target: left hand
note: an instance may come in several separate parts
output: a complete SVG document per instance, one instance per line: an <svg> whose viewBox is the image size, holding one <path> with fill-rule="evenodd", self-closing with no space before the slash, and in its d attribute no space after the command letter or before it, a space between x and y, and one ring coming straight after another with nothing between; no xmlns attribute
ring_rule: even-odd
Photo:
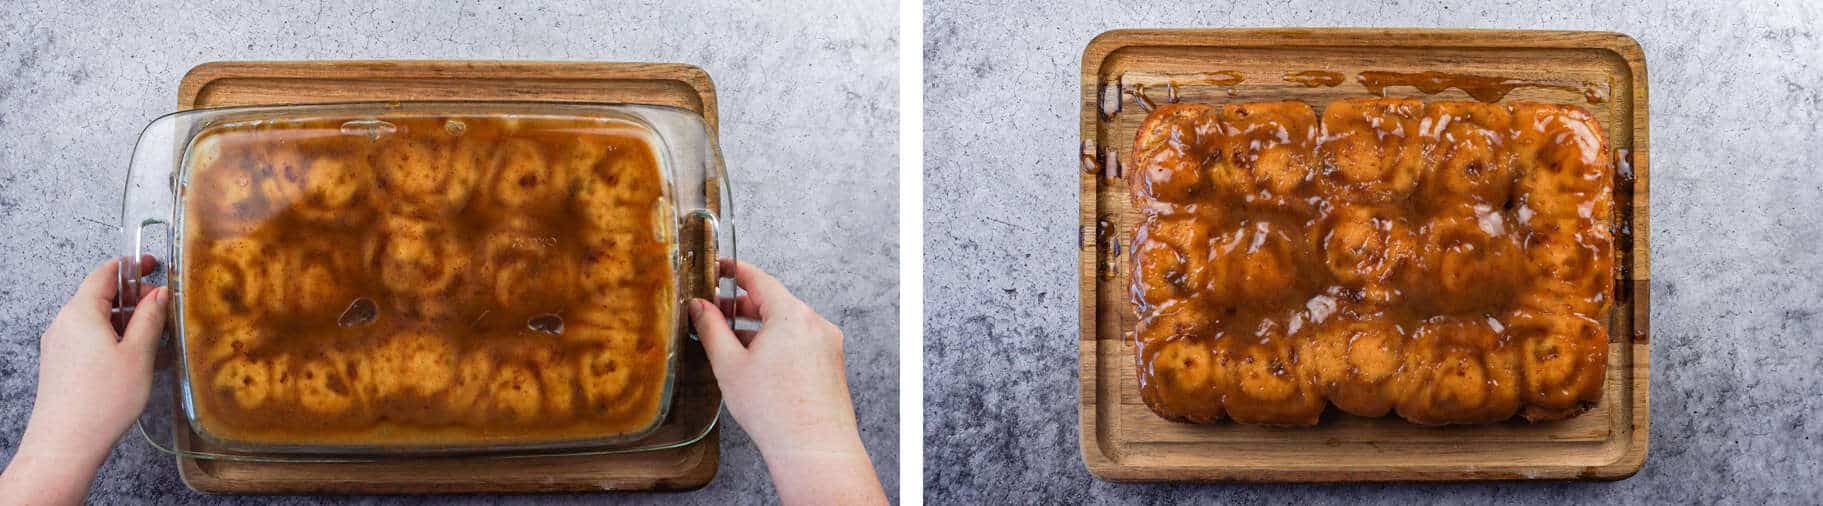
<svg viewBox="0 0 1823 506"><path fill-rule="evenodd" d="M163 287L140 290L137 307L123 332L113 326L111 314L119 288L117 278L120 261L116 259L101 263L84 280L41 337L37 394L26 431L0 483L0 495L59 503L82 500L87 494L87 485L120 436L137 418L147 403L158 343L167 318L170 291ZM156 268L156 261L147 256L140 261L144 275ZM69 488L73 484L81 484L80 491Z"/></svg>

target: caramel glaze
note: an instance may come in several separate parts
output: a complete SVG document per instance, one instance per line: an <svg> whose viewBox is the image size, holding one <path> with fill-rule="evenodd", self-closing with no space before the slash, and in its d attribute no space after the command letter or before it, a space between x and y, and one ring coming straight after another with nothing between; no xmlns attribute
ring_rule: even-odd
<svg viewBox="0 0 1823 506"><path fill-rule="evenodd" d="M656 156L645 137L626 123L566 118L404 115L378 118L394 125L394 133L378 138L342 132L343 118L224 125L207 129L193 143L185 205L183 289L186 355L197 421L213 437L252 443L366 445L512 444L599 438L639 431L655 423L667 373L675 284Z"/></svg>
<svg viewBox="0 0 1823 506"><path fill-rule="evenodd" d="M1245 79L1244 75L1238 71L1219 71L1189 74L1178 74L1170 76L1170 81L1173 85L1180 86L1207 85L1232 87L1241 84Z"/></svg>
<svg viewBox="0 0 1823 506"><path fill-rule="evenodd" d="M1350 414L1375 417L1393 413L1419 424L1486 423L1519 415L1533 421L1574 417L1600 398L1608 347L1606 323L1613 285L1611 157L1598 122L1580 107L1524 103L1422 102L1413 99L1373 98L1332 101L1320 118L1302 102L1165 105L1149 115L1136 134L1130 190L1146 221L1133 233L1131 300L1140 317L1134 333L1143 402L1164 418L1201 423L1227 418L1244 423L1302 426L1315 424L1329 403Z"/></svg>
<svg viewBox="0 0 1823 506"><path fill-rule="evenodd" d="M1344 80L1343 74L1335 72L1313 70L1288 73L1282 78L1287 82L1298 84L1308 88L1323 87L1334 87L1340 85Z"/></svg>
<svg viewBox="0 0 1823 506"><path fill-rule="evenodd" d="M1607 102L1607 92L1591 83L1584 82L1580 87L1548 81L1482 76L1431 71L1412 73L1381 71L1364 71L1357 74L1356 80L1373 94L1382 94L1387 87L1400 85L1411 86L1427 94L1438 94L1450 88L1458 88L1480 102L1498 102L1513 90L1523 87L1550 89L1580 93L1588 104L1597 104Z"/></svg>

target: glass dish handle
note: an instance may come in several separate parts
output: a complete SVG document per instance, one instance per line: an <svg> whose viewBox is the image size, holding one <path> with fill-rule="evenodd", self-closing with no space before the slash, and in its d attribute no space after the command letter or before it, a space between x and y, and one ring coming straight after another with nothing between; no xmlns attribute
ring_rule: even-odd
<svg viewBox="0 0 1823 506"><path fill-rule="evenodd" d="M686 270L686 297L712 301L720 308L732 328L737 313L735 293L731 290L723 292L722 251L722 229L720 221L714 213L708 210L698 209L687 214L685 220L685 240L688 252ZM732 278L734 269L738 268L733 264L730 250L727 278ZM690 337L697 338L693 329Z"/></svg>
<svg viewBox="0 0 1823 506"><path fill-rule="evenodd" d="M148 252L146 232L151 225L164 224L164 251L151 252L164 263L167 282L178 268L170 250L175 244L172 238L176 191L175 168L182 150L182 141L178 137L179 129L188 124L187 116L167 115L149 124L136 143L127 174L122 207L120 257L117 280L117 303L112 315L118 328L123 328L130 319L137 303L140 289L148 282L142 274L142 260Z"/></svg>
<svg viewBox="0 0 1823 506"><path fill-rule="evenodd" d="M117 285L116 306L112 311L115 326L117 330L124 330L131 319L144 286L158 286L155 280L150 283L140 274L143 270L142 261L145 257L144 238L145 229L150 225L167 222L152 220L148 220L137 224L130 224L124 227L124 245L117 276Z"/></svg>

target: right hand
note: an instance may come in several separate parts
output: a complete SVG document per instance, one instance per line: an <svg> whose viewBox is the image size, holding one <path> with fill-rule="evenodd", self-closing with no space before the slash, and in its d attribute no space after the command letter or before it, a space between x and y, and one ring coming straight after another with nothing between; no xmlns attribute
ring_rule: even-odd
<svg viewBox="0 0 1823 506"><path fill-rule="evenodd" d="M692 300L688 310L709 359L729 411L759 447L768 464L782 499L787 504L832 502L846 504L862 502L884 504L886 500L861 441L844 371L842 331L792 295L776 278L748 264L723 259L721 272L734 272L737 285L747 292L737 297L737 318L760 320L760 330L733 330L716 305L702 299Z"/></svg>

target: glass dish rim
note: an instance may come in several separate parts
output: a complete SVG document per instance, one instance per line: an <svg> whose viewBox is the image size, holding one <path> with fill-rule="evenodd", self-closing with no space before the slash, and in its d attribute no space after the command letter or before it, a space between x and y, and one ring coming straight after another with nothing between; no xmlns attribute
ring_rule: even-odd
<svg viewBox="0 0 1823 506"><path fill-rule="evenodd" d="M159 160L143 160L149 135L162 126L172 126L173 143L152 152L176 156L169 161L171 208L167 217L170 263L181 266L182 179L187 179L189 147L200 134L222 124L278 118L408 115L487 115L572 117L619 120L639 128L660 157L669 198L684 171L697 171L699 183L705 187L704 202L691 208L672 197L670 219L681 236L687 216L706 215L717 256L735 257L731 190L713 129L699 113L688 109L651 104L526 101L363 101L308 104L266 105L192 109L163 114L147 125L136 143L125 191L122 220L132 254L122 258L136 267L142 248L143 227L159 221L147 220L133 230L135 170L167 163ZM639 431L606 437L508 444L404 445L399 446L244 444L219 439L197 426L184 355L179 349L172 373L179 405L173 416L185 417L191 435L226 451L252 453L240 455L167 448L157 442L142 419L135 422L143 438L162 451L199 458L275 461L359 461L376 457L414 457L506 455L604 454L662 450L695 443L713 431L722 408L719 399L715 415L683 441L637 444L665 425L670 416L686 334L694 339L685 323L684 308L677 307L672 320L681 328L673 330L666 359L669 365L659 412L650 426ZM671 254L680 281L677 297L682 302L695 292L680 284L684 278L680 237ZM692 120L687 129L667 131L654 122L664 116ZM122 266L120 294L134 293L124 288L141 282L128 274L139 271ZM733 293L733 282L715 279L708 290L712 293ZM672 160L674 154L695 146L701 159ZM132 313L131 301L122 300L118 315L123 319ZM173 338L182 340L181 318L174 318ZM734 315L734 297L726 297L723 311ZM167 285L180 285L181 275L173 274ZM181 296L173 308L181 310ZM707 186L711 179L718 187Z"/></svg>

